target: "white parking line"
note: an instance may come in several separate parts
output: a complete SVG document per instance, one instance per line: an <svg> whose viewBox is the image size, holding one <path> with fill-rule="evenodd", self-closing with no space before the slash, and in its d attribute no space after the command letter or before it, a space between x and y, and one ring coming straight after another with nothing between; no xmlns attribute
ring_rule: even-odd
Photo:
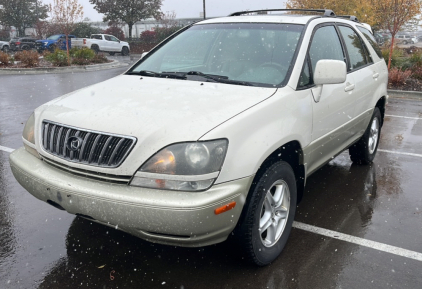
<svg viewBox="0 0 422 289"><path fill-rule="evenodd" d="M10 153L14 151L15 150L7 147L5 147L0 145L0 151L10 152L8 153Z"/></svg>
<svg viewBox="0 0 422 289"><path fill-rule="evenodd" d="M321 235L333 238L347 242L374 249L385 252L404 257L412 259L419 261L422 261L422 253L420 253L397 247L373 241L368 240L361 238L349 235L326 229L294 221L293 223L293 227L299 229Z"/></svg>
<svg viewBox="0 0 422 289"><path fill-rule="evenodd" d="M385 115L385 117L392 117L401 118L410 119L414 119L418 120L422 119L422 118L418 117L409 117L405 116L391 115Z"/></svg>
<svg viewBox="0 0 422 289"><path fill-rule="evenodd" d="M379 149L376 151L382 152L396 154L405 155L418 157L422 157L422 154L416 154L412 153L400 152L387 150Z"/></svg>

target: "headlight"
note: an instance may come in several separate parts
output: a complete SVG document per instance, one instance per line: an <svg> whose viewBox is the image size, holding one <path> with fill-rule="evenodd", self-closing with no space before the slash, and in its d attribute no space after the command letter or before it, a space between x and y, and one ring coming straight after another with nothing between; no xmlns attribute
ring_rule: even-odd
<svg viewBox="0 0 422 289"><path fill-rule="evenodd" d="M34 129L35 122L34 115L33 113L29 118L26 123L23 131L23 135L22 135L24 139L33 144L35 144Z"/></svg>
<svg viewBox="0 0 422 289"><path fill-rule="evenodd" d="M24 128L22 136L23 138L24 146L26 150L27 151L33 155L38 158L40 158L39 154L38 153L35 148L35 140L34 129L35 121L34 114L32 114L27 121Z"/></svg>
<svg viewBox="0 0 422 289"><path fill-rule="evenodd" d="M228 141L224 139L211 141L182 143L171 145L161 150L149 159L138 171L132 180L131 185L152 188L175 190L194 191L201 191L206 190L213 184L221 169L226 153L228 145Z"/></svg>

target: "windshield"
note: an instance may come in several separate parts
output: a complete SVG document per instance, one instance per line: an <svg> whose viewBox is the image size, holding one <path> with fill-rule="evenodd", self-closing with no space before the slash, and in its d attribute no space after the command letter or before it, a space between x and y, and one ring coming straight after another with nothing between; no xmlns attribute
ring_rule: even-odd
<svg viewBox="0 0 422 289"><path fill-rule="evenodd" d="M49 37L48 36L47 40L55 40L59 39L61 35L53 35Z"/></svg>
<svg viewBox="0 0 422 289"><path fill-rule="evenodd" d="M192 26L168 42L133 68L129 73L133 73L145 71L161 73L166 72L198 72L209 75L224 77L229 80L248 82L258 86L275 86L280 84L285 80L304 25L280 24L256 24L234 23L232 24L213 24Z"/></svg>

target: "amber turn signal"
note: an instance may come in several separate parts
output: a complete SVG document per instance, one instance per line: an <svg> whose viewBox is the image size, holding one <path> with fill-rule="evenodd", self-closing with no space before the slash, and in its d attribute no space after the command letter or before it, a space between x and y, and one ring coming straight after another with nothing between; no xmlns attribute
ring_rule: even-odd
<svg viewBox="0 0 422 289"><path fill-rule="evenodd" d="M236 203L235 201L234 201L230 203L225 205L218 208L214 211L216 215L223 213L232 209L235 207Z"/></svg>

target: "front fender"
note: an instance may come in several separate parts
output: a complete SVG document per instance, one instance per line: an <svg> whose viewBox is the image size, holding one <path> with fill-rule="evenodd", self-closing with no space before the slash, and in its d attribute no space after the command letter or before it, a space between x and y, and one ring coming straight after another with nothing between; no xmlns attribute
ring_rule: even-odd
<svg viewBox="0 0 422 289"><path fill-rule="evenodd" d="M220 175L215 183L221 183L253 175L257 172L262 163L276 150L291 141L298 141L302 148L308 145L311 141L312 125L312 97L308 91L295 91L288 86L278 90L274 95L221 124L203 136L200 140L207 140L221 138L226 138L230 141L226 157Z"/></svg>

